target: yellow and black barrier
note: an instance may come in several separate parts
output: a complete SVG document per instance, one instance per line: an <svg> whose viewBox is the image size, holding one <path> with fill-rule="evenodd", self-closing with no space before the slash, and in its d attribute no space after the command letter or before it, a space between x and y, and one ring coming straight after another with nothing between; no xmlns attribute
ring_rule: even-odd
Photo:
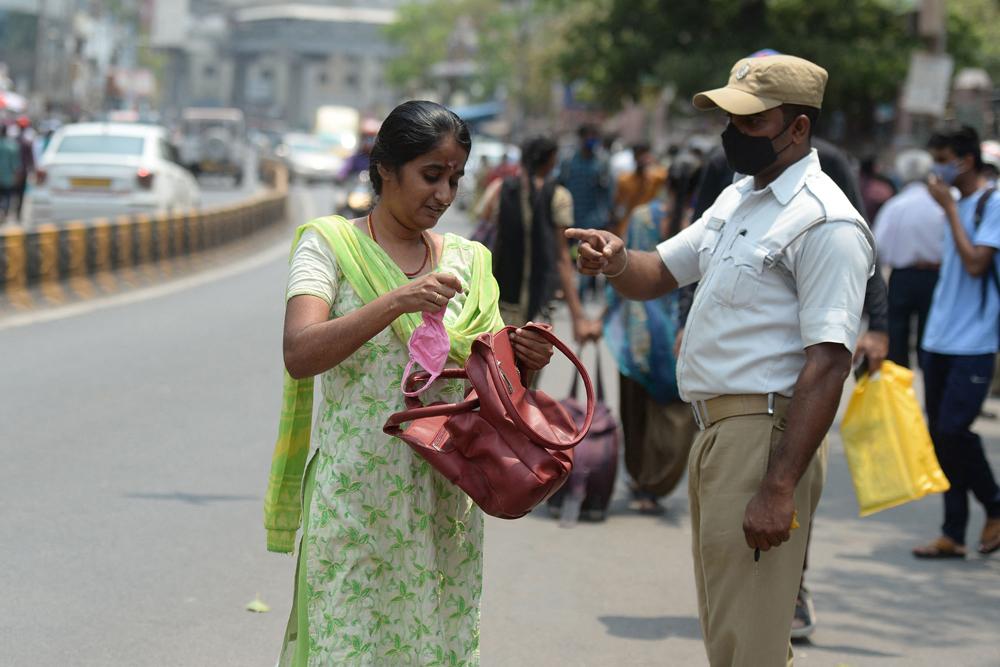
<svg viewBox="0 0 1000 667"><path fill-rule="evenodd" d="M43 224L27 229L15 227L0 228L0 295L14 306L30 306L29 288L39 288L49 301L58 302L64 300L67 288L78 297L85 298L93 294L93 281L106 290L113 282L110 278L113 272L123 273L127 282L132 268L157 269L169 276L171 260L216 247L251 235L263 228L286 220L288 172L280 162L266 161L261 164L262 179L271 188L246 202L196 211L152 215L140 214L69 222L61 225Z"/></svg>

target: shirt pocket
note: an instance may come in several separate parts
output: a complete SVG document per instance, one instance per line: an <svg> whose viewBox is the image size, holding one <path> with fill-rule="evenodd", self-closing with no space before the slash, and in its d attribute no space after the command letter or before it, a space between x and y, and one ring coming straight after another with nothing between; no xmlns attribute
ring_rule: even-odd
<svg viewBox="0 0 1000 667"><path fill-rule="evenodd" d="M712 297L715 302L728 308L741 309L751 306L756 300L762 279L767 251L763 248L749 241L742 235L738 234L717 263L715 269L718 273L711 291Z"/></svg>
<svg viewBox="0 0 1000 667"><path fill-rule="evenodd" d="M698 257L700 273L703 276L707 274L710 266L712 257L715 252L721 237L725 220L717 218L711 218L707 221L705 230L702 236L701 242L698 247Z"/></svg>

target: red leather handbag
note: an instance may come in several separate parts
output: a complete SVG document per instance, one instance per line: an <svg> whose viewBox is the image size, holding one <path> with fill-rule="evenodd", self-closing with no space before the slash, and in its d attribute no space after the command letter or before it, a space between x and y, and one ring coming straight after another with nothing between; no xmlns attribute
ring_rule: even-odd
<svg viewBox="0 0 1000 667"><path fill-rule="evenodd" d="M446 369L439 378L444 379L466 379L473 385L464 400L455 404L437 403L424 407L417 397L406 397L406 409L390 416L383 429L385 433L400 438L449 480L468 494L485 513L501 518L514 519L525 515L555 492L567 480L573 464L572 449L585 437L593 420L595 401L592 383L580 360L547 328L530 325L524 327L544 337L573 363L583 379L587 397L587 407L582 426L578 429L572 418L558 402L543 392L526 388L522 381L510 339L514 327L507 327L492 335L483 333L473 343L471 353L463 369ZM408 390L428 380L428 373L418 371L407 379Z"/></svg>

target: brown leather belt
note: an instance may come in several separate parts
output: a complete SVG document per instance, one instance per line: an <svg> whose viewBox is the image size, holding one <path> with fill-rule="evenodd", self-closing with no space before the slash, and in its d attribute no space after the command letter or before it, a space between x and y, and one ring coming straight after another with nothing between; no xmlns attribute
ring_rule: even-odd
<svg viewBox="0 0 1000 667"><path fill-rule="evenodd" d="M693 401L691 405L695 420L700 430L704 430L721 421L732 417L754 415L771 415L783 420L791 401L791 398L776 394L741 394L737 395L725 395L702 401Z"/></svg>
<svg viewBox="0 0 1000 667"><path fill-rule="evenodd" d="M932 271L930 270L936 271L940 270L940 263L924 262L918 262L902 268L904 269L911 270Z"/></svg>

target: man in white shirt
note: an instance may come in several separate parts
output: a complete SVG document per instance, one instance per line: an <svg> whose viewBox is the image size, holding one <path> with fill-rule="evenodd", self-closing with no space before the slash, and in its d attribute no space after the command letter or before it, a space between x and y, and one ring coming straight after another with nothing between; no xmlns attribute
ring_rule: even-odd
<svg viewBox="0 0 1000 667"><path fill-rule="evenodd" d="M917 318L918 341L922 338L940 268L944 235L947 222L944 212L929 193L926 183L934 161L928 152L917 148L900 152L896 160L896 172L905 184L902 190L883 205L873 223L876 246L883 266L892 267L888 290L889 312L889 350L888 359L901 366L910 367L911 320ZM932 137L931 146L938 140Z"/></svg>
<svg viewBox="0 0 1000 667"><path fill-rule="evenodd" d="M697 95L693 103L700 109L722 108L731 119L722 139L731 168L748 176L727 188L697 222L650 253L626 251L620 239L603 230L567 230L568 237L581 240L578 266L584 274L604 274L621 294L632 299L651 299L699 280L677 369L681 396L691 403L701 430L690 456L689 471L693 550L701 627L711 665L784 666L791 655L790 626L806 548L807 530L793 528L810 523L822 489L825 466L825 437L835 415L859 332L866 283L874 264L873 240L862 216L822 170L810 142L827 78L826 70L794 56L778 55L739 60L733 68L727 86Z"/></svg>

